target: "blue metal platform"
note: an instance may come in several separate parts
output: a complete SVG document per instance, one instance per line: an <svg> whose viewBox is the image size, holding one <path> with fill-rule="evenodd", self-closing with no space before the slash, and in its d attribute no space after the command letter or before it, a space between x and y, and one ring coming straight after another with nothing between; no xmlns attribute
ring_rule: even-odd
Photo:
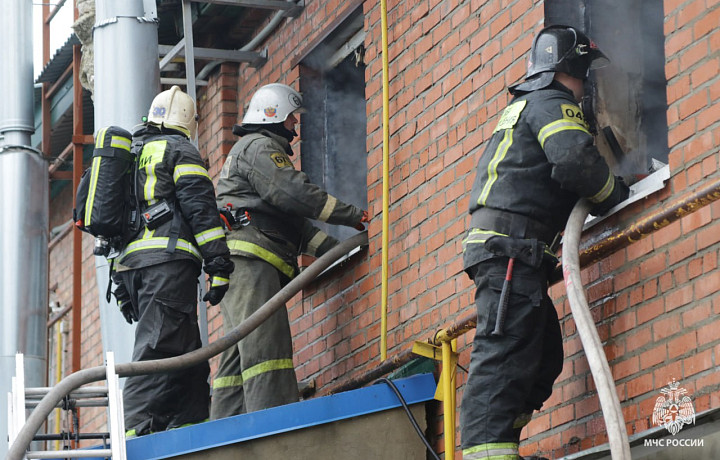
<svg viewBox="0 0 720 460"><path fill-rule="evenodd" d="M368 387L273 408L140 437L127 440L127 460L141 460L162 459L264 437L396 408L402 406L394 392L385 383ZM433 399L436 387L436 383L432 374L421 374L393 381L400 391L408 405L429 401Z"/></svg>

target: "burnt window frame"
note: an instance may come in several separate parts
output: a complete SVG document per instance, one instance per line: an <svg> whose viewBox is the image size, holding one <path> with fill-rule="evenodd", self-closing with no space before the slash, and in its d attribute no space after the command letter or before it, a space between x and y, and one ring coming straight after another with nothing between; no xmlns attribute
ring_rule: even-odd
<svg viewBox="0 0 720 460"><path fill-rule="evenodd" d="M299 58L300 89L307 112L301 115L300 132L300 148L301 168L313 182L341 201L366 209L368 205L367 174L367 149L366 144L367 120L365 87L367 83L364 60L364 17L361 2L354 6L350 5L345 15L329 27L324 35ZM317 227L341 241L355 234L357 230L347 227L314 222ZM344 79L352 83L352 92L346 97L338 96L337 87ZM336 135L344 130L345 136ZM349 179L351 187L345 187Z"/></svg>
<svg viewBox="0 0 720 460"><path fill-rule="evenodd" d="M664 14L662 4L658 5L650 0L629 4L621 0L610 0L613 4L598 5L590 1L548 0L544 4L545 26L556 24L570 25L585 31L610 58L609 66L591 72L586 91L588 96L590 116L596 119L595 133L598 147L615 174L623 177L630 183L631 196L608 212L606 216L588 219L587 228L623 208L666 187L670 174L668 163L669 154L667 113L668 108L666 91L664 33ZM634 110L636 119L640 119L641 129L628 133ZM620 164L624 155L632 164L628 168ZM623 39L623 29L634 38ZM619 87L623 90L623 94L612 94ZM612 148L621 147L621 152Z"/></svg>

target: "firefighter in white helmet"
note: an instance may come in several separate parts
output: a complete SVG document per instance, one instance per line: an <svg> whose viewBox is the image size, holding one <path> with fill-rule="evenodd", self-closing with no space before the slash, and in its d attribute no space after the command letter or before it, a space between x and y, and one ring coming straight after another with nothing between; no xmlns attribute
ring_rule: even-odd
<svg viewBox="0 0 720 460"><path fill-rule="evenodd" d="M132 361L152 360L181 355L201 347L196 310L198 279L202 265L210 278L210 287L204 299L215 306L227 290L229 277L233 267L215 200L214 187L198 151L191 141L197 130L195 102L176 85L169 90L159 93L152 102L146 124L133 135L133 148L139 154L136 189L144 220L144 226L117 258L118 267L112 278L118 285L115 294L122 312L128 322L138 321ZM142 435L202 421L208 419L209 395L209 364L205 362L190 368L171 373L129 377L124 388L125 424L129 435Z"/></svg>
<svg viewBox="0 0 720 460"><path fill-rule="evenodd" d="M231 276L230 289L220 304L226 331L234 328L264 304L298 273L297 256L301 253L320 256L336 244L336 240L312 225L309 219L364 229L363 223L369 221L367 212L338 200L311 182L305 173L295 169L290 158L294 153L290 145L295 136L296 113L302 110L302 98L298 92L285 84L269 84L258 89L252 97L241 124L234 127L233 132L242 137L231 150L222 169L217 187L219 208L229 206L237 213L248 213L250 225L235 227L228 234L228 243L236 269ZM238 344L222 354L218 372L213 382L211 418L215 419L298 401L298 387L293 363L291 334L286 310L281 309Z"/></svg>

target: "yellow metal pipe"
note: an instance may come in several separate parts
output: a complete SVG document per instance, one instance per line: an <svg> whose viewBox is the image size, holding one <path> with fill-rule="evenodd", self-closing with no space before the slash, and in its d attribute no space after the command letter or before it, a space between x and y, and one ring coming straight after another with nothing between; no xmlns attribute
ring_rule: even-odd
<svg viewBox="0 0 720 460"><path fill-rule="evenodd" d="M386 0L381 0L381 24L382 46L382 60L383 118L382 122L383 136L383 163L382 212L382 251L381 272L382 276L381 285L381 360L385 361L387 357L387 320L388 298L388 283L389 207L389 77L387 4Z"/></svg>
<svg viewBox="0 0 720 460"><path fill-rule="evenodd" d="M453 426L455 426L456 418L456 411L457 405L456 406L457 385L456 378L457 374L456 369L457 360L453 364L453 368L451 384L451 388L452 402L451 407L452 411L451 415L451 419ZM457 340L453 339L451 342L451 350L456 357L457 351ZM455 431L452 432L455 433Z"/></svg>
<svg viewBox="0 0 720 460"><path fill-rule="evenodd" d="M453 380L452 357L452 346L450 341L442 341L442 361L443 365L442 372L443 398L443 410L445 457L447 459L453 459L455 448L454 391L452 387Z"/></svg>

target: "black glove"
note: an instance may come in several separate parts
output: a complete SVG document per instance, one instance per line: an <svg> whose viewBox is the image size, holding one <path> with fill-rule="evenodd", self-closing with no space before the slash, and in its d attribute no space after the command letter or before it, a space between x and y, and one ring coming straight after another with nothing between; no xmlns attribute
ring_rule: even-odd
<svg viewBox="0 0 720 460"><path fill-rule="evenodd" d="M206 259L204 265L204 272L210 276L214 275L218 273L224 273L226 278L227 276L234 271L234 263L227 257L220 256L210 259Z"/></svg>
<svg viewBox="0 0 720 460"><path fill-rule="evenodd" d="M223 298L229 287L229 275L234 271L234 264L229 258L220 256L205 261L205 271L209 276L210 288L203 297L203 301L209 302L212 305L217 305Z"/></svg>
<svg viewBox="0 0 720 460"><path fill-rule="evenodd" d="M209 289L203 297L203 301L208 302L212 305L217 305L222 299L229 288L229 275L226 275L218 273L209 277L210 287Z"/></svg>
<svg viewBox="0 0 720 460"><path fill-rule="evenodd" d="M130 324L139 320L130 300L130 296L124 284L120 283L113 293L117 301L118 306L120 310L126 321Z"/></svg>
<svg viewBox="0 0 720 460"><path fill-rule="evenodd" d="M601 216L607 213L612 208L628 198L630 190L628 186L621 177L616 176L613 190L609 197L601 203L597 203L589 212L594 216Z"/></svg>

